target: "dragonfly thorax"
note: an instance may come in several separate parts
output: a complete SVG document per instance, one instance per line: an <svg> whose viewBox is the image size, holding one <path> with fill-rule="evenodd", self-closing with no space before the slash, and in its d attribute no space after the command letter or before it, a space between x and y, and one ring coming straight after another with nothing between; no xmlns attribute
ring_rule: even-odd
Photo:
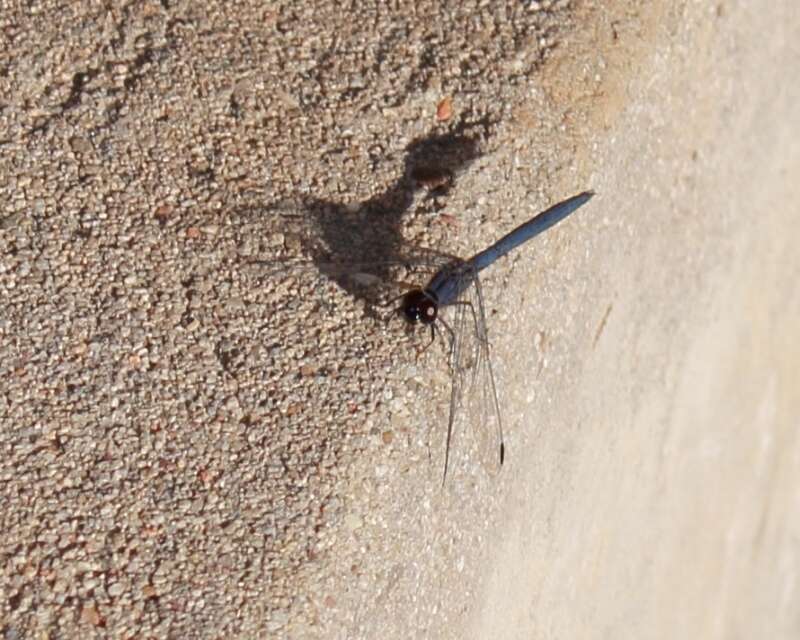
<svg viewBox="0 0 800 640"><path fill-rule="evenodd" d="M425 325L430 325L437 319L438 305L435 295L430 291L419 289L414 289L403 296L402 303L399 309L402 314L407 321L412 324L421 323Z"/></svg>

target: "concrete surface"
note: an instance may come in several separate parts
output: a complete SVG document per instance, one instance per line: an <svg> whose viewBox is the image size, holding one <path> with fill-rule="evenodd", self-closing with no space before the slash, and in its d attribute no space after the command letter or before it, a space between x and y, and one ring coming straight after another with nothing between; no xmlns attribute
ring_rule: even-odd
<svg viewBox="0 0 800 640"><path fill-rule="evenodd" d="M12 4L0 13L0 302L0 362L1 628L5 638L47 637L438 638L796 638L800 633L797 578L800 555L798 412L800 261L797 250L800 149L800 17L791 3L589 2L357 3L344 12L328 4L271 3ZM492 478L477 463L470 430L457 433L451 477L440 485L448 376L440 350L414 356L419 337L370 317L361 301L307 272L285 275L252 268L252 260L303 254L308 232L323 229L330 248L352 255L411 242L466 255L556 200L588 188L599 194L580 212L488 273L485 281L495 368L505 420L507 464ZM452 186L432 195L415 183L420 167L450 176ZM454 133L459 144L453 156L441 136Z"/></svg>
<svg viewBox="0 0 800 640"><path fill-rule="evenodd" d="M589 233L571 234L570 271L558 306L545 312L540 324L554 332L560 345L533 403L517 402L525 455L513 469L500 527L502 539L485 570L486 583L465 636L505 638L794 638L799 636L800 502L798 421L800 358L800 256L796 244L800 223L800 137L800 84L790 79L800 61L799 16L787 2L760 9L726 2L713 9L697 4L666 13L658 29L664 35L627 86L629 101L587 155L591 186L599 192ZM536 303L520 314L536 313Z"/></svg>

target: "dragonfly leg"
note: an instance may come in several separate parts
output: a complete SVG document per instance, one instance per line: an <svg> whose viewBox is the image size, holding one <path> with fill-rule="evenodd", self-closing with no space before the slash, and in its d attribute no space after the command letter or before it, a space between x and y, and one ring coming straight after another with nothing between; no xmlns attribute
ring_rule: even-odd
<svg viewBox="0 0 800 640"><path fill-rule="evenodd" d="M435 340L435 328L434 324L430 324L431 332L431 338L429 342L422 348L417 350L417 358L423 354L433 343Z"/></svg>
<svg viewBox="0 0 800 640"><path fill-rule="evenodd" d="M445 320L441 316L436 319L446 329L448 336L449 343L448 364L452 370L453 364L453 356L455 351L456 345L455 338L455 334L453 330Z"/></svg>

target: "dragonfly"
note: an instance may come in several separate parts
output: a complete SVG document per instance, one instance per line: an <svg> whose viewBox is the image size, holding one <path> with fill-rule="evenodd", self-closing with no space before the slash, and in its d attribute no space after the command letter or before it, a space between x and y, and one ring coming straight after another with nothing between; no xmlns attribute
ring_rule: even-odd
<svg viewBox="0 0 800 640"><path fill-rule="evenodd" d="M489 246L467 259L443 255L435 264L435 271L423 286L405 286L406 291L382 306L392 307L392 315L399 315L410 328L421 326L430 328L431 339L421 352L434 343L437 332L445 334L448 343L447 352L451 385L442 482L446 481L451 461L451 449L457 418L476 402L483 413L476 425L484 464L491 472L498 471L505 461L505 449L501 413L490 355L490 347L480 274L498 260L560 222L588 202L595 194L591 191L585 191L556 204L520 225ZM338 264L317 264L318 271L336 279L338 273L347 272L356 280L370 272L370 263ZM408 260L374 262L375 272L395 262L408 266ZM454 311L449 321L443 317L445 308Z"/></svg>
<svg viewBox="0 0 800 640"><path fill-rule="evenodd" d="M443 482L447 476L454 422L464 389L465 379L463 365L464 356L463 349L464 342L439 314L440 307L454 306L460 310L456 317L455 326L463 325L465 318L472 321L477 339L477 364L484 366L488 376L488 387L497 433L498 446L497 461L501 467L505 456L505 447L502 429L501 413L489 353L489 345L482 291L479 274L505 255L558 223L589 201L595 193L586 191L560 202L520 225L488 247L466 260L456 259L438 270L424 287L412 289L403 295L397 311L409 324L430 326L431 332L431 343L434 339L437 323L441 323L448 334L450 345L449 357L453 376L452 381L449 418L446 439ZM476 304L465 298L464 293L474 289Z"/></svg>

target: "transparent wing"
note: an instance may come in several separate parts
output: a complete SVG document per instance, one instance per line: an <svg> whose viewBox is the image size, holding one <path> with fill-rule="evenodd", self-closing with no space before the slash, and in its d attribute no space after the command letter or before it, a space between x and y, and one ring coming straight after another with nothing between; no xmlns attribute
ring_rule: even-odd
<svg viewBox="0 0 800 640"><path fill-rule="evenodd" d="M441 325L437 327L447 339L451 387L449 414L445 442L444 479L450 469L454 452L463 453L471 460L477 460L491 476L498 472L502 463L503 445L501 417L489 352L489 344L481 284L476 272L467 270L461 275L470 281L456 302L440 310ZM392 311L387 305L410 287L423 287L431 275L454 260L450 255L424 252L392 259L356 262L313 260L298 258L278 258L249 261L250 270L260 282L270 282L274 285L291 287L292 295L309 292L321 300L323 305L332 314L340 302L334 289L339 289L367 303L369 309L384 309L373 315L384 317Z"/></svg>
<svg viewBox="0 0 800 640"><path fill-rule="evenodd" d="M239 215L239 223L236 228L239 244L248 246L247 256L242 255L242 262L258 265L260 273L270 276L312 274L321 273L331 278L352 274L366 274L385 279L395 276L398 269L434 271L452 260L452 256L430 249L411 245L402 237L398 225L382 216L350 213L333 204L286 201L274 205L266 210L243 211Z"/></svg>
<svg viewBox="0 0 800 640"><path fill-rule="evenodd" d="M238 269L246 270L261 299L271 301L264 314L266 336L281 335L281 340L270 338L270 356L275 360L284 353L294 354L305 362L324 358L322 343L335 346L340 340L330 341L313 327L307 331L301 319L321 312L334 320L323 325L341 332L355 331L351 323L353 299L365 302L364 315L384 320L398 304L390 305L410 287L425 287L432 275L447 265L464 262L450 255L406 245L399 230L373 215L352 215L335 207L291 205L265 211L260 206L240 211L235 225L231 225L229 242L240 250ZM502 439L499 410L489 356L489 348L480 284L473 274L468 274L471 284L462 291L460 300L442 310L442 317L448 320L449 330L436 325L442 335L448 333L448 361L452 383L445 452L445 475L454 451L467 454L470 461L480 460L489 471L499 470Z"/></svg>
<svg viewBox="0 0 800 640"><path fill-rule="evenodd" d="M480 397L480 410L477 416L478 421L475 427L478 437L479 453L482 465L492 474L496 474L504 462L505 450L501 414L490 354L490 348L482 289L480 279L476 277L470 292L477 317L475 324L478 357L476 367L476 382Z"/></svg>
<svg viewBox="0 0 800 640"><path fill-rule="evenodd" d="M310 288L314 295L327 299L335 295L336 288L358 300L364 301L368 308L384 306L410 288L424 286L431 275L444 265L453 260L451 256L421 250L384 260L350 261L336 261L320 259L288 258L252 259L246 265L256 284L274 286L296 283Z"/></svg>
<svg viewBox="0 0 800 640"><path fill-rule="evenodd" d="M445 446L445 479L449 468L453 451L463 449L456 442L464 441L464 454L475 456L487 472L493 475L499 471L503 461L504 451L501 416L489 351L489 344L481 284L476 272L468 272L463 276L470 279L470 286L464 288L461 298L452 305L451 324L450 366L452 381L450 411Z"/></svg>

